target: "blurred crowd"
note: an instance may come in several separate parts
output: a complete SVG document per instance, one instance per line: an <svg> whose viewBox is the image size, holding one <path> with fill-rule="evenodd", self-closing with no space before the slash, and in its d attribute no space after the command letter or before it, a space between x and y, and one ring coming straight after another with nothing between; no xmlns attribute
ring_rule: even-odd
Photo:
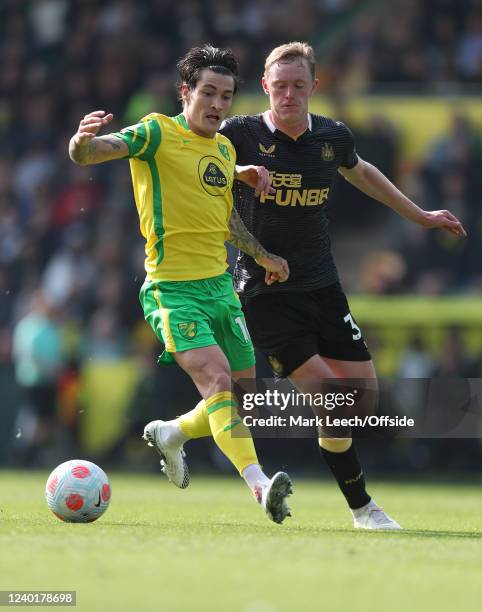
<svg viewBox="0 0 482 612"><path fill-rule="evenodd" d="M362 89L375 90L390 86L433 91L447 83L454 87L480 84L482 76L482 17L480 0L393 0L389 3L377 0L230 0L86 0L3 0L0 7L3 67L0 86L17 98L28 93L38 96L56 92L57 96L49 103L52 110L64 111L56 129L87 100L113 104L111 109L124 111L134 92L144 89L147 95L171 92L171 80L165 81L166 74L172 78L175 61L190 47L210 40L219 45L232 47L240 58L243 82L249 86L258 81L262 60L273 47L289 40L310 40L318 50L319 74L324 88L353 92ZM15 107L9 109L20 118L24 109Z"/></svg>
<svg viewBox="0 0 482 612"><path fill-rule="evenodd" d="M396 0L389 2L350 0L183 0L4 0L0 5L0 266L0 364L16 364L16 379L26 391L27 400L48 423L59 391L68 406L80 365L90 359L113 359L153 349L153 338L143 323L137 295L144 276L144 254L126 161L94 167L77 167L69 161L66 144L84 113L99 108L115 113L112 132L154 110L170 114L178 113L175 62L189 47L208 41L233 48L241 62L243 90L259 92L259 80L264 58L273 46L292 40L308 40L317 50L321 92L339 99L361 92L476 92L482 81L482 4L480 0ZM366 249L355 283L346 289L378 294L407 292L433 295L482 291L482 244L479 238L482 222L480 166L482 159L481 127L456 111L449 127L416 164L405 160L402 153L403 134L383 116L375 116L364 125L356 125L340 106L340 117L354 129L359 153L380 168L416 201L429 209L448 208L457 215L468 229L469 239L462 241L442 233L419 230L391 215L389 219L344 181L339 182L331 209L335 241L359 226L367 234ZM370 247L374 234L384 237L374 252ZM435 371L444 364L432 363L428 371ZM462 361L452 367L461 373Z"/></svg>
<svg viewBox="0 0 482 612"><path fill-rule="evenodd" d="M365 159L376 165L411 199L427 210L447 209L457 216L467 230L468 237L462 240L447 232L428 230L404 220L396 214L387 214L383 206L372 201L343 181L339 181L337 197L332 208L335 237L344 235L350 220L354 227L361 226L366 234L366 250L359 267L355 284L349 285L347 289L375 294L393 294L406 293L426 295L461 294L480 294L482 290L482 244L480 238L482 227L482 202L480 197L482 185L480 166L482 159L482 125L476 124L460 112L454 111L445 132L432 143L421 160L415 162L403 158L400 148L401 135L391 123L382 117L375 117L366 125L358 126L346 118L348 124L353 126L356 137L358 153Z"/></svg>

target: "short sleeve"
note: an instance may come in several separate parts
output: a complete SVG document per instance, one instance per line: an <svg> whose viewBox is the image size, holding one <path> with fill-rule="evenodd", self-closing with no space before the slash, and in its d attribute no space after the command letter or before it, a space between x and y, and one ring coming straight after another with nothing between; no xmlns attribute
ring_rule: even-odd
<svg viewBox="0 0 482 612"><path fill-rule="evenodd" d="M242 138L242 134L243 130L240 129L240 121L238 117L231 117L233 118L226 119L221 125L219 132L230 140L236 150L240 143L238 142L240 137Z"/></svg>
<svg viewBox="0 0 482 612"><path fill-rule="evenodd" d="M358 161L358 156L356 152L355 141L354 136L350 129L344 124L340 122L337 122L343 130L344 134L342 155L340 165L341 166L348 169L351 169L357 165Z"/></svg>
<svg viewBox="0 0 482 612"><path fill-rule="evenodd" d="M160 124L158 120L149 114L136 124L125 128L114 134L123 140L127 145L129 152L127 158L137 158L146 161L153 158L162 140L162 133Z"/></svg>

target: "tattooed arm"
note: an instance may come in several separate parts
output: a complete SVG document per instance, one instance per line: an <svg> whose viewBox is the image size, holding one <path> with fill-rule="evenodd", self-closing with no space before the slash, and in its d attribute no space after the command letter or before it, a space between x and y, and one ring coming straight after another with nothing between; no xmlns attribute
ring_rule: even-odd
<svg viewBox="0 0 482 612"><path fill-rule="evenodd" d="M234 206L233 207L229 223L230 236L227 241L237 248L250 256L262 267L266 270L265 280L266 284L271 285L275 281L283 282L287 280L289 275L289 269L288 264L285 259L267 252L266 250L247 229Z"/></svg>
<svg viewBox="0 0 482 612"><path fill-rule="evenodd" d="M69 155L72 161L81 165L95 164L111 160L123 158L128 155L128 149L127 145L123 140L112 134L99 137L96 136L101 127L108 124L113 118L112 114L105 115L105 111L95 111L85 116L80 122L78 130L71 139L69 145Z"/></svg>

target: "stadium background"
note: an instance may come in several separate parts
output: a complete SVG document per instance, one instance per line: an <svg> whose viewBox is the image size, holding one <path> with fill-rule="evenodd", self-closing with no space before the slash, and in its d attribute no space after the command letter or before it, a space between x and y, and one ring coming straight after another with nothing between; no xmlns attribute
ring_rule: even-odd
<svg viewBox="0 0 482 612"><path fill-rule="evenodd" d="M316 48L320 86L311 108L345 121L354 130L359 154L376 165L420 205L429 209L448 208L460 218L469 232L466 241L416 228L340 181L330 207L332 241L340 274L381 376L419 377L442 376L480 377L482 373L482 216L480 166L482 159L482 3L477 0L395 0L391 2L344 0L252 0L246 1L90 0L4 0L0 7L0 97L0 384L1 394L0 465L49 468L72 456L84 456L107 466L144 470L157 470L157 463L139 439L144 423L154 417L172 417L194 404L197 393L180 369L155 366L158 345L143 319L137 296L143 277L143 252L127 162L80 168L69 161L66 146L83 114L99 108L115 114L112 131L133 123L152 110L174 115L179 109L175 87L175 61L191 46L208 41L233 48L240 60L243 84L232 113L258 112L267 108L259 83L265 55L276 45L291 40L307 40ZM480 442L476 439L361 443L361 453L369 474L380 472L440 475L468 473L480 467ZM323 473L312 443L306 441L259 441L263 461L278 465L281 458L296 474ZM214 464L231 472L209 441L199 441L195 453L197 469L210 470ZM260 357L259 375L270 374Z"/></svg>

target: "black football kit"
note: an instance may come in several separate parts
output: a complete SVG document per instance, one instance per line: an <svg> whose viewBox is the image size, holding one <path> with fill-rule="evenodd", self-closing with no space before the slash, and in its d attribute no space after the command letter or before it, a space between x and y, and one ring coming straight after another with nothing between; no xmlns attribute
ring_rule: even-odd
<svg viewBox="0 0 482 612"><path fill-rule="evenodd" d="M233 117L225 122L220 130L235 146L238 165L263 165L269 170L275 193L256 197L253 190L240 181L235 181L234 191L235 205L247 228L268 251L285 258L290 266L290 278L285 282L267 286L264 281L265 270L246 254L240 252L234 272L235 287L241 297L249 330L255 346L265 354L278 375L286 376L315 354L339 360L364 361L371 359L360 330L350 312L346 298L341 288L331 252L326 205L329 200L339 167L352 169L358 162L353 135L344 124L326 117L309 114L309 128L295 140L274 127L267 112L259 115Z"/></svg>

